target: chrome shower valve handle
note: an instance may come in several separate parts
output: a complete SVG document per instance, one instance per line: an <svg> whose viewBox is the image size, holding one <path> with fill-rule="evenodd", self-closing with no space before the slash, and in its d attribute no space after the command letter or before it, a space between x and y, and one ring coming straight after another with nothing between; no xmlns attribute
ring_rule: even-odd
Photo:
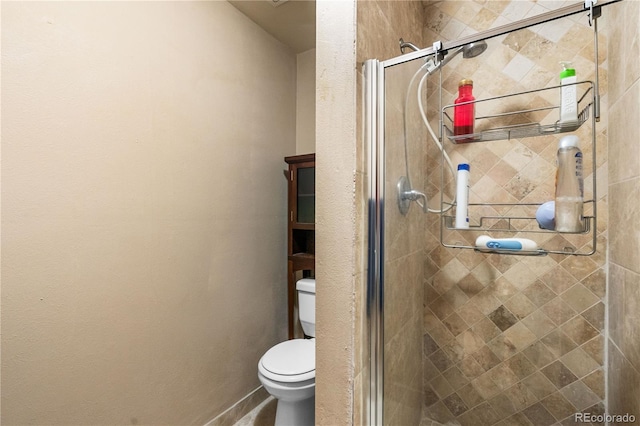
<svg viewBox="0 0 640 426"><path fill-rule="evenodd" d="M417 190L411 189L408 179L403 175L399 180L397 185L398 193L398 207L402 215L406 215L409 209L411 201L415 201L418 205L420 205L424 213L428 212L427 198L425 194Z"/></svg>

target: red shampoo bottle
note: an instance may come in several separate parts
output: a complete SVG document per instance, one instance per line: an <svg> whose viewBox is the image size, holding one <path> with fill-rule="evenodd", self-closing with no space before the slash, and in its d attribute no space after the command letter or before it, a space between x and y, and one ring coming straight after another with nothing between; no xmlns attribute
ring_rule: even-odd
<svg viewBox="0 0 640 426"><path fill-rule="evenodd" d="M453 129L455 136L461 135L465 135L474 133L475 109L475 104L473 103L458 105L470 101L476 101L472 94L473 86L473 81L469 79L462 79L459 84L459 95L455 102L454 110Z"/></svg>

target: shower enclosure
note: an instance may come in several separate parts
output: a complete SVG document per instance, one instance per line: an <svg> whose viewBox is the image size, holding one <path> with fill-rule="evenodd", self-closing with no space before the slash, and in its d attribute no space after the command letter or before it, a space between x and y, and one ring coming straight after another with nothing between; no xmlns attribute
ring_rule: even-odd
<svg viewBox="0 0 640 426"><path fill-rule="evenodd" d="M368 60L364 66L365 137L369 155L369 245L367 303L369 366L368 425L430 425L432 421L490 425L518 417L556 423L578 410L604 410L603 324L604 320L604 253L598 247L606 230L606 219L597 221L596 171L606 159L596 158L596 143L607 130L599 122L601 93L607 90L599 87L597 19L605 2L595 7L578 4L551 11L451 42L440 43L384 61ZM559 139L568 133L579 136L584 154L584 216L582 232L563 234L540 229L535 219L537 207L554 197L555 155ZM560 60L579 60L578 97L579 119L574 124L558 123L559 91L557 73L546 71ZM451 124L460 80L474 77L476 128L473 134L455 136ZM452 218L456 208L456 164L471 164L470 230L456 230ZM512 237L532 239L538 247L517 253L510 250L478 250L475 239L486 234L496 239ZM565 34L576 32L589 34L574 46L563 45L562 36L552 44L543 37L551 22ZM526 42L539 50L542 60L527 59ZM591 64L576 53L586 45L592 54ZM400 40L405 50L416 46ZM516 60L527 64L526 74Z"/></svg>

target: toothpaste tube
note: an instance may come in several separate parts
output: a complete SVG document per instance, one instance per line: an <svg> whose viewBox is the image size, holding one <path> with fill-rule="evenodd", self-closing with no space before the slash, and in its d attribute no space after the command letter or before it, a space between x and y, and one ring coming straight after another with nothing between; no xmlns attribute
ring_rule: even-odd
<svg viewBox="0 0 640 426"><path fill-rule="evenodd" d="M529 239L521 238L493 238L487 235L477 237L476 242L476 248L483 250L502 250L525 251L534 251L538 249L537 243Z"/></svg>

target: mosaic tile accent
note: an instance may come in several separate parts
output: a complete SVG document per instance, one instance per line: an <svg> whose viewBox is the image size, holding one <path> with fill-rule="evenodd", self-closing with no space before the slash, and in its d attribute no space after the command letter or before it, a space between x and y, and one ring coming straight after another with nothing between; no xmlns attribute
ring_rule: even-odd
<svg viewBox="0 0 640 426"><path fill-rule="evenodd" d="M423 425L433 421L453 425L544 425L565 424L576 410L602 409L604 396L603 335L606 274L604 252L607 242L607 214L597 220L598 253L592 257L553 255L538 257L502 256L431 245L426 252L424 293L425 297L423 360L425 391L423 401ZM476 99L558 84L558 60L573 60L582 78L590 78L594 72L592 37L586 19L575 17L523 30L490 40L488 50L472 62L455 57L443 71L443 99L455 99L458 82L461 78L473 78ZM475 200L500 203L531 202L553 198L554 187L556 136L539 138L447 146L454 163L467 162L472 164L471 195ZM542 12L555 6L550 2L522 1L493 2L489 1L462 2L446 0L442 2L425 2L424 41L450 40ZM591 236L547 234L545 245L553 247L581 246L589 242ZM597 167L607 167L607 122L597 124ZM426 226L427 241L439 240L439 216L429 215ZM430 199L439 198L440 173L431 172L426 179ZM607 33L600 28L600 76L606 75ZM439 168L440 152L427 142L427 164ZM437 129L439 113L437 102L427 104L427 116ZM477 237L468 232L452 232L451 239L468 244ZM486 215L507 213L508 208L497 206L485 210ZM599 195L598 212L607 211L607 196ZM551 103L542 95L531 102L543 108ZM509 214L532 213L525 207L515 206ZM577 135L590 141L590 130L579 129ZM608 91L604 81L600 89L603 95ZM606 176L598 176L598 181L606 185ZM554 118L539 114L538 120ZM426 91L436 91L433 83Z"/></svg>

